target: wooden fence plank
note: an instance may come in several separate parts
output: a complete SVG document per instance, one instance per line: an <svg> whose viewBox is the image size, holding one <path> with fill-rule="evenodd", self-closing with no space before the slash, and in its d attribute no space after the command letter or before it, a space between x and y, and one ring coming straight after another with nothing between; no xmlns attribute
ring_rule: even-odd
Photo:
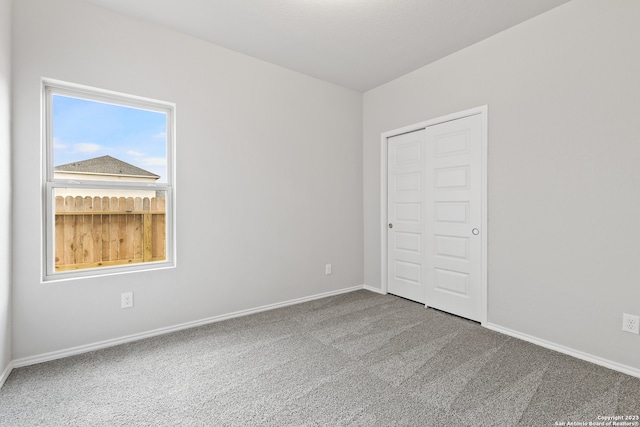
<svg viewBox="0 0 640 427"><path fill-rule="evenodd" d="M74 257L74 264L84 263L82 242L83 228L83 216L79 215L74 217L74 249L73 253ZM74 198L74 210L82 213L84 206L84 197L78 196Z"/></svg>
<svg viewBox="0 0 640 427"><path fill-rule="evenodd" d="M139 213L143 210L143 202L141 197L137 197L133 199L133 210L134 214L130 216L133 220L134 225L133 236L132 242L133 250L132 258L144 258L144 232L143 215Z"/></svg>
<svg viewBox="0 0 640 427"><path fill-rule="evenodd" d="M74 239L75 232L74 234L75 221L74 217L68 217L64 216L64 228L63 235L64 247L62 253L62 264L73 264L75 261L74 250L75 246ZM64 201L65 212L73 211L75 205L73 196L67 196Z"/></svg>
<svg viewBox="0 0 640 427"><path fill-rule="evenodd" d="M81 241L82 245L82 263L94 262L93 258L94 254L93 245L93 215L85 215L81 218L83 222L82 227ZM93 198L88 196L83 199L83 212L91 212L93 208Z"/></svg>
<svg viewBox="0 0 640 427"><path fill-rule="evenodd" d="M102 224L103 215L92 215L93 217L92 241L93 247L93 257L92 262L96 263L102 261ZM102 211L102 197L93 197L93 211Z"/></svg>
<svg viewBox="0 0 640 427"><path fill-rule="evenodd" d="M64 263L64 217L57 215L55 217L55 234L54 238L55 242L55 253L54 257L56 266ZM64 199L62 196L56 196L55 201L55 206L56 212L63 211L65 210Z"/></svg>
<svg viewBox="0 0 640 427"><path fill-rule="evenodd" d="M135 215L123 215L126 219L126 248L125 255L127 259L131 259L135 258L135 251L134 249L136 221ZM125 203L126 209L125 207L126 212L133 212L135 203L133 198L127 198Z"/></svg>
<svg viewBox="0 0 640 427"><path fill-rule="evenodd" d="M110 215L102 215L102 219L101 242L102 246L101 255L102 256L101 261L110 261L110 227ZM110 197L102 197L102 211L107 213L110 209Z"/></svg>
<svg viewBox="0 0 640 427"><path fill-rule="evenodd" d="M118 216L119 223L118 234L118 241L119 245L118 250L118 259L123 260L127 258L127 216L122 214ZM126 212L126 198L120 197L118 201L119 202L118 211L120 213Z"/></svg>
<svg viewBox="0 0 640 427"><path fill-rule="evenodd" d="M118 215L113 214L109 216L110 226L110 260L113 261L119 260L119 219ZM117 212L119 207L119 201L117 197L112 197L110 200L110 212Z"/></svg>
<svg viewBox="0 0 640 427"><path fill-rule="evenodd" d="M155 217L157 218L156 238L157 258L162 260L166 259L166 214L159 214Z"/></svg>
<svg viewBox="0 0 640 427"><path fill-rule="evenodd" d="M166 202L166 198L156 198L156 210L158 213L155 217L156 219L154 233L154 240L155 251L154 255L155 259L160 260L166 259L166 216L165 214L166 210L165 206ZM160 212L164 213L160 214Z"/></svg>
<svg viewBox="0 0 640 427"><path fill-rule="evenodd" d="M145 213L143 216L143 226L144 230L143 235L143 246L144 244L143 259L145 261L151 261L153 255L152 250L153 231L152 224L152 213Z"/></svg>

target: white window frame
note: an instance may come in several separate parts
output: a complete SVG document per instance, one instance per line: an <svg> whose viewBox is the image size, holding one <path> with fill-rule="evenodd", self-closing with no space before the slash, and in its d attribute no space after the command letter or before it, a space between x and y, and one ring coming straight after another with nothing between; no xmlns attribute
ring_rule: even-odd
<svg viewBox="0 0 640 427"><path fill-rule="evenodd" d="M175 131L176 107L173 103L116 92L50 79L42 78L42 133L43 173L43 249L42 282L47 282L143 271L176 267L175 220ZM142 183L112 181L59 179L54 177L53 152L52 102L54 94L127 107L165 113L167 118L166 136L167 140L167 183ZM113 266L104 266L55 272L55 200L53 195L56 188L101 189L144 190L160 190L165 192L166 224L166 260Z"/></svg>

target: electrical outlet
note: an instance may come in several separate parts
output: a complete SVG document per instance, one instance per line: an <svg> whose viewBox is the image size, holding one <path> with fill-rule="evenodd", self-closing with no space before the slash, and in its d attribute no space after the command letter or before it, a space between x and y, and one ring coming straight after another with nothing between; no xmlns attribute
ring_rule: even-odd
<svg viewBox="0 0 640 427"><path fill-rule="evenodd" d="M326 264L325 267L325 274L328 275L332 274L332 265L330 264Z"/></svg>
<svg viewBox="0 0 640 427"><path fill-rule="evenodd" d="M121 308L129 308L133 307L133 293L131 292L121 293Z"/></svg>
<svg viewBox="0 0 640 427"><path fill-rule="evenodd" d="M623 322L622 331L628 332L636 334L640 334L640 316L632 315L624 313L623 316Z"/></svg>

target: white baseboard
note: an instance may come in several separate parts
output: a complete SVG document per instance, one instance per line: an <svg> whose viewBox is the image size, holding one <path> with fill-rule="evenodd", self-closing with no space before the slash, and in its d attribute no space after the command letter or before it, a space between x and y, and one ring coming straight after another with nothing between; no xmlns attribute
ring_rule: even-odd
<svg viewBox="0 0 640 427"><path fill-rule="evenodd" d="M635 368L602 358L551 342L497 325L489 323L484 326L488 329L526 341L540 346L549 349L589 362L620 372L636 377L640 378L640 369Z"/></svg>
<svg viewBox="0 0 640 427"><path fill-rule="evenodd" d="M11 372L14 366L12 361L11 361L0 375L0 388L3 386Z"/></svg>
<svg viewBox="0 0 640 427"><path fill-rule="evenodd" d="M369 291L377 293L383 295L387 295L387 293L382 291L381 289L373 287L370 286L365 284L366 285L362 285L362 288Z"/></svg>
<svg viewBox="0 0 640 427"><path fill-rule="evenodd" d="M12 367L15 368L27 366L50 361L114 346L191 328L234 318L301 303L337 295L363 289L363 285L352 287L291 300L279 303L271 304L255 308L207 318L195 321L180 324L168 327L160 328L149 331L75 347L17 359L13 360Z"/></svg>

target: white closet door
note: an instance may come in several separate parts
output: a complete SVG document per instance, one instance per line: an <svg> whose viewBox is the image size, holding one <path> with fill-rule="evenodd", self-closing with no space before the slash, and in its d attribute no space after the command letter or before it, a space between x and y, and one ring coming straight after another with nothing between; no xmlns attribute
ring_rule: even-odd
<svg viewBox="0 0 640 427"><path fill-rule="evenodd" d="M482 118L480 114L427 127L425 133L427 151L425 197L427 201L425 226L426 248L426 271L422 278L426 283L426 305L447 312L477 321L481 320L482 288L481 278L482 270L482 133Z"/></svg>
<svg viewBox="0 0 640 427"><path fill-rule="evenodd" d="M424 234L426 229L425 218L425 173L426 163L425 130L421 130L392 137L388 139L388 248L388 292L423 304L425 300L425 241Z"/></svg>

